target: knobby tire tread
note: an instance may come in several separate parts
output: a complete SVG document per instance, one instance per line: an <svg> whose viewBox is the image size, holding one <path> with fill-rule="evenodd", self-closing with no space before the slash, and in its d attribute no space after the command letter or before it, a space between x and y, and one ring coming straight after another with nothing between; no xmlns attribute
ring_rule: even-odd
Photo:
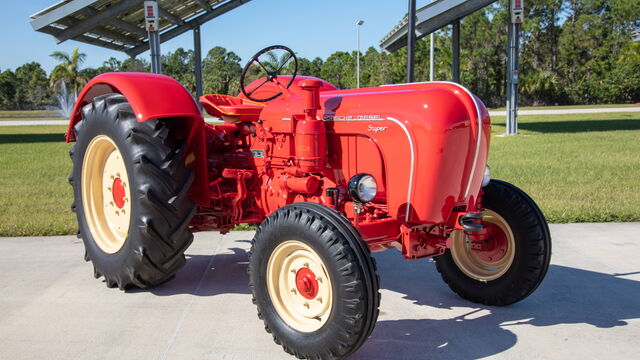
<svg viewBox="0 0 640 360"><path fill-rule="evenodd" d="M348 220L334 210L318 204L301 202L282 207L269 216L258 228L251 244L249 273L253 304L257 306L258 317L264 321L266 331L272 334L275 343L281 345L285 351L299 358L330 359L344 358L356 351L370 335L377 319L380 300L379 287L379 279L376 273L376 265L366 245ZM278 236L278 230L283 226L297 226L317 233L316 240L332 255L325 261L331 261L342 282L337 283L338 279L334 279L334 286L340 287L348 298L339 299L341 306L334 299L334 310L340 306L339 310L350 314L335 319L315 332L318 338L331 339L325 343L302 346L296 337L289 336L291 328L285 329L287 325L280 321L274 321L273 311L270 301L258 287L263 284L257 283L259 267L267 261L269 255L264 252ZM330 329L333 336L325 335Z"/></svg>
<svg viewBox="0 0 640 360"><path fill-rule="evenodd" d="M516 238L516 256L510 269L499 278L488 282L483 282L470 278L457 267L449 250L445 254L435 258L436 262L436 268L447 285L457 294L463 298L476 303L493 306L505 306L522 300L530 295L540 284L544 278L549 267L551 252L551 238L548 226L543 213L529 196L517 187L504 181L492 179L490 183L484 188L483 203L484 207L495 211L506 219Z"/></svg>
<svg viewBox="0 0 640 360"><path fill-rule="evenodd" d="M71 207L77 214L79 226L78 236L84 240L86 252L85 259L94 263L94 277L104 276L107 286L125 289L133 286L145 288L157 285L172 278L185 263L184 252L194 239L187 225L195 211L195 206L188 196L188 190L193 180L193 174L184 166L184 142L174 137L171 131L172 119L153 119L138 123L126 98L119 94L106 94L95 98L82 109L82 119L73 128L77 140L70 152L73 163L73 171L68 180L74 189L74 201ZM96 245L86 223L81 196L81 184L82 164L86 147L92 138L101 134L109 136L116 144L123 154L131 185L130 189L132 212L129 233L122 248L114 254L103 253Z"/></svg>

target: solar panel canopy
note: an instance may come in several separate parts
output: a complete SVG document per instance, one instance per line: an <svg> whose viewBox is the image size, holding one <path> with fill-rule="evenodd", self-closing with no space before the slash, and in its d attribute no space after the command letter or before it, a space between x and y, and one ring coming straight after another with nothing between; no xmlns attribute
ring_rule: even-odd
<svg viewBox="0 0 640 360"><path fill-rule="evenodd" d="M143 0L63 0L31 16L30 24L37 31L52 35L60 43L67 40L74 40L102 47L125 52L131 56L135 56L149 49L148 40L148 33L145 29L145 24ZM164 42L198 26L239 6L251 0L158 0L160 20L160 41Z"/></svg>
<svg viewBox="0 0 640 360"><path fill-rule="evenodd" d="M416 23L415 27L416 39L419 39L472 13L496 1L497 0L434 0L416 11ZM396 51L407 45L408 19L406 15L393 29L380 40L380 47L388 51Z"/></svg>

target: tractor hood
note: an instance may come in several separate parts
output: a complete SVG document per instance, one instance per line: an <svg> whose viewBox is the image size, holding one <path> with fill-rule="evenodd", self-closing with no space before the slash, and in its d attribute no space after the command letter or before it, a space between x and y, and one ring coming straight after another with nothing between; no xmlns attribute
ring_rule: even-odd
<svg viewBox="0 0 640 360"><path fill-rule="evenodd" d="M407 223L435 224L445 222L454 207L474 205L478 198L487 161L490 135L490 122L488 113L483 103L465 88L458 84L446 82L427 82L385 86L361 89L325 91L320 93L322 108L319 113L327 125L327 137L352 135L358 138L366 137L378 147L379 155L369 149L357 154L362 164L371 163L371 158L380 157L383 165L380 170L372 170L362 166L354 171L371 172L385 190L385 198L390 215ZM290 114L302 113L301 102L289 97L288 101L269 104L262 113L263 118L281 118L283 113ZM286 131L288 124L284 120L281 131ZM330 159L333 151L341 151L328 147ZM277 132L279 126L275 125L273 130Z"/></svg>

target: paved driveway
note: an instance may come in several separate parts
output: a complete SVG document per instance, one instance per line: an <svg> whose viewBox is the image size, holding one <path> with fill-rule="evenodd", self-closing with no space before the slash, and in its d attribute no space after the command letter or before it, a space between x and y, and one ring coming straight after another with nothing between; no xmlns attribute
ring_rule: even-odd
<svg viewBox="0 0 640 360"><path fill-rule="evenodd" d="M197 234L195 242L187 252L189 260L173 281L151 290L121 291L107 288L102 281L92 279L92 265L83 261L84 246L74 237L0 238L0 359L290 359L271 339L256 316L247 287L246 254L252 232L236 232L225 235L210 232ZM544 282L532 296L520 303L504 308L480 306L460 299L442 283L431 261L403 261L396 250L376 254L382 285L381 313L372 336L352 358L361 359L472 359L486 357L500 359L636 359L640 349L640 223L618 224L572 224L551 226L554 243L552 265Z"/></svg>

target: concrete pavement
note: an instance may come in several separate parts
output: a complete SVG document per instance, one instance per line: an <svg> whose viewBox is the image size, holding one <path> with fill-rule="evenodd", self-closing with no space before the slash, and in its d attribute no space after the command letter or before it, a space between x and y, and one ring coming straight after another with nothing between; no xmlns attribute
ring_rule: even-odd
<svg viewBox="0 0 640 360"><path fill-rule="evenodd" d="M70 120L48 119L44 119L42 120L6 120L0 121L0 126L24 126L45 125L68 125Z"/></svg>
<svg viewBox="0 0 640 360"><path fill-rule="evenodd" d="M264 330L258 319L247 288L246 253L252 232L236 232L225 235L209 232L197 234L193 245L187 250L188 262L174 280L151 290L122 291L106 288L103 282L93 279L92 265L83 261L84 246L74 237L0 238L0 358L7 359L290 359ZM403 260L395 249L376 254L382 286L382 301L377 325L371 337L352 358L359 359L471 359L488 357L495 359L634 359L640 349L640 223L550 225L554 241L552 264L546 279L534 294L520 303L504 308L480 306L461 299L451 292L440 279L432 262L425 260L411 262Z"/></svg>

